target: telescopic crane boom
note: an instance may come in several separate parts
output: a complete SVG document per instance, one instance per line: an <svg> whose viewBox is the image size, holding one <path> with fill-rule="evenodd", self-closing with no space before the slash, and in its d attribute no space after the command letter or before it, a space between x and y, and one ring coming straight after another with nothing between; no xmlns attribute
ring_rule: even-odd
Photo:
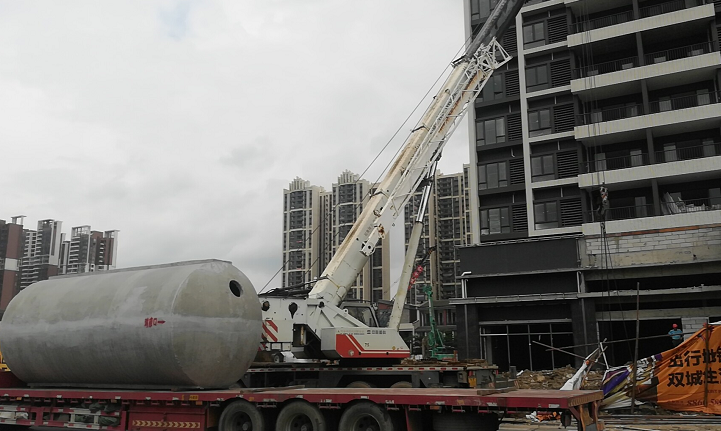
<svg viewBox="0 0 721 431"><path fill-rule="evenodd" d="M468 47L466 53L452 64L453 69L408 139L392 165L306 299L262 298L264 318L272 330L265 330L269 337L263 345L264 350L292 350L297 356L338 359L400 359L409 355L409 349L398 333L397 326L371 330L367 324L352 317L339 307L381 238L385 238L413 194L441 156L442 149L494 71L509 61L511 57L495 39L512 23L524 0L500 0L490 17Z"/></svg>

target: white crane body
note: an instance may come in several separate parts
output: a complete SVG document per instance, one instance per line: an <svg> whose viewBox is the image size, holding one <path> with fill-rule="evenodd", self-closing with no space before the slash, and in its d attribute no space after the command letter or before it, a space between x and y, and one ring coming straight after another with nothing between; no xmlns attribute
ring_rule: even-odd
<svg viewBox="0 0 721 431"><path fill-rule="evenodd" d="M306 298L261 298L264 314L264 340L260 348L271 351L292 351L296 357L326 359L397 359L409 357L410 351L398 332L399 310L394 310L392 324L383 328L377 327L377 322L359 320L340 306L380 240L394 227L406 204L435 166L447 141L494 71L512 59L491 34L500 25L506 27L522 4L521 0L502 0L463 58L453 62L453 69L408 139L396 159L311 291ZM395 297L402 308L408 286L398 285L404 293ZM511 9L506 9L506 4L515 2Z"/></svg>

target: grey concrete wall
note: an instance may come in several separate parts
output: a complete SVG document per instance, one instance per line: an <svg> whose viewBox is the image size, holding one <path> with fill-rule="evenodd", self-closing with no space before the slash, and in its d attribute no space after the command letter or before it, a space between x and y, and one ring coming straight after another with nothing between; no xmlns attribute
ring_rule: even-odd
<svg viewBox="0 0 721 431"><path fill-rule="evenodd" d="M608 250L604 250L604 244L600 236L588 236L583 239L578 239L581 243L579 248L582 267L604 269L606 264L603 251L608 251L610 264L614 268L647 265L657 265L687 263L696 263L721 260L721 223L716 225L696 226L607 235L607 242Z"/></svg>
<svg viewBox="0 0 721 431"><path fill-rule="evenodd" d="M690 318L682 318L682 329L684 333L684 339L688 339L689 337L693 335L693 332L697 331L703 327L708 321L708 317L692 317Z"/></svg>

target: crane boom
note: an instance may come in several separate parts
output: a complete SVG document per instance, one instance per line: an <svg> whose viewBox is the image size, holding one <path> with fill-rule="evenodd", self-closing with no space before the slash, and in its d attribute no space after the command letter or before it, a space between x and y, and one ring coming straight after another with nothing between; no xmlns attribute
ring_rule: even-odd
<svg viewBox="0 0 721 431"><path fill-rule="evenodd" d="M411 354L396 326L372 329L373 323L361 321L340 305L379 242L395 224L406 204L424 180L432 173L444 146L494 71L508 62L511 58L496 39L511 24L523 4L523 0L499 0L497 5L462 57L452 63L453 69L404 145L396 159L311 291L305 299L289 297L262 297L263 316L266 326L267 340L261 343L261 351L292 351L296 357L307 358L353 360L399 360ZM401 285L402 293L395 298L402 306L407 290ZM394 310L394 324L402 310Z"/></svg>
<svg viewBox="0 0 721 431"><path fill-rule="evenodd" d="M309 294L309 298L322 299L334 305L339 305L374 250L379 240L384 238L388 229L392 226L413 194L427 174L432 164L440 158L443 147L464 116L470 103L480 92L494 70L506 63L511 58L493 37L488 45L480 45L473 55L467 55L454 63L454 68L420 121L420 125L412 132L399 155L380 184L316 284Z"/></svg>

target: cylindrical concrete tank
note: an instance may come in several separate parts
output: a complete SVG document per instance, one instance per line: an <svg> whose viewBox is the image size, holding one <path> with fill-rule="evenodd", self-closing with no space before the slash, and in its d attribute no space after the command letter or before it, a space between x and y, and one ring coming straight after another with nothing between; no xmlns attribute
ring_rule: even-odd
<svg viewBox="0 0 721 431"><path fill-rule="evenodd" d="M228 387L238 381L247 369L257 352L261 334L261 311L258 297L249 279L229 262L209 260L101 272L84 275L60 277L35 283L18 294L10 303L0 323L0 343L6 362L19 379L31 384L74 386L212 388Z"/></svg>

